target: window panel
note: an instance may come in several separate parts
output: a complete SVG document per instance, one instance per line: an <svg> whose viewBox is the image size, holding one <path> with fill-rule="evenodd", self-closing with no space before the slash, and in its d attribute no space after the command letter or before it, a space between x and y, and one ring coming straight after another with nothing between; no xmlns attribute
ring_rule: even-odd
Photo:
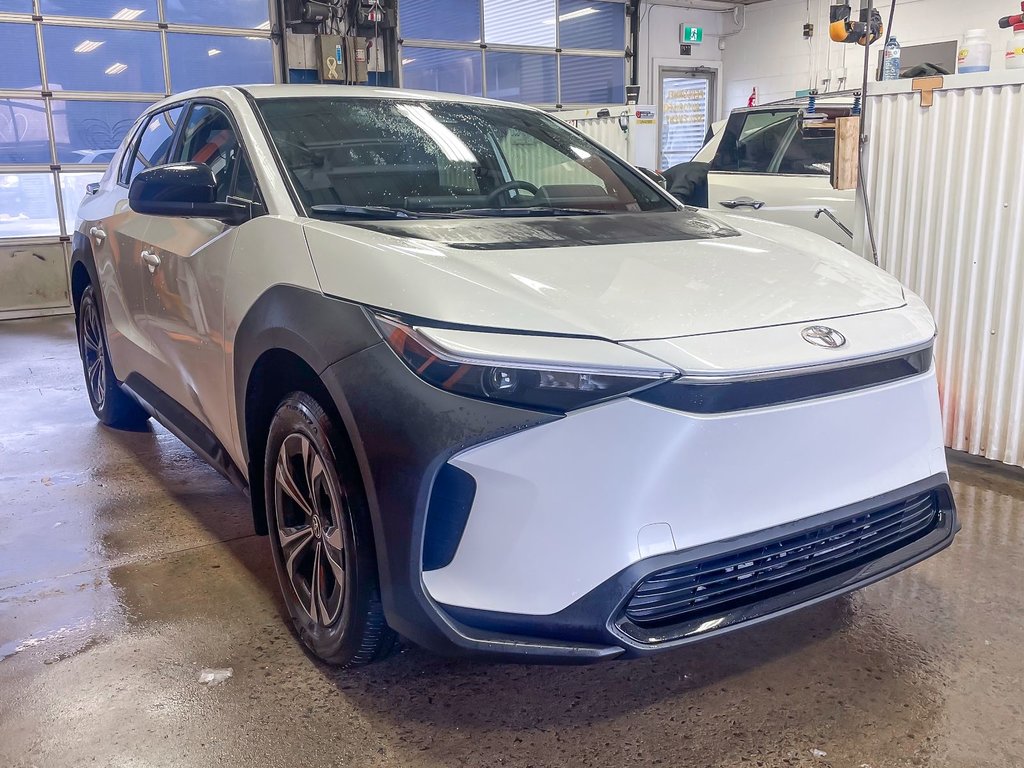
<svg viewBox="0 0 1024 768"><path fill-rule="evenodd" d="M33 10L32 5L32 0L0 0L0 12L32 14Z"/></svg>
<svg viewBox="0 0 1024 768"><path fill-rule="evenodd" d="M717 170L768 173L775 157L797 119L797 110L781 110L777 112L738 113L730 117L714 160L713 167Z"/></svg>
<svg viewBox="0 0 1024 768"><path fill-rule="evenodd" d="M129 182L144 169L167 163L176 127L181 117L183 108L179 106L156 114L150 117L148 122L143 130L135 151L130 173L122 180Z"/></svg>
<svg viewBox="0 0 1024 768"><path fill-rule="evenodd" d="M73 101L54 100L52 104L54 128L54 137L57 147L58 161L63 164L108 164L138 117L150 104L141 102Z"/></svg>
<svg viewBox="0 0 1024 768"><path fill-rule="evenodd" d="M0 174L0 237L57 236L60 231L55 192L53 173L27 173L25 174Z"/></svg>
<svg viewBox="0 0 1024 768"><path fill-rule="evenodd" d="M244 83L274 83L274 75L272 45L270 39L239 37L230 37L218 35L168 34L167 38L172 92L178 92L194 88L213 85L228 85Z"/></svg>
<svg viewBox="0 0 1024 768"><path fill-rule="evenodd" d="M623 58L572 56L562 56L560 60L561 89L561 103L566 104L582 104L623 103L625 99L625 62Z"/></svg>
<svg viewBox="0 0 1024 768"><path fill-rule="evenodd" d="M667 169L681 163L690 161L703 145L709 125L711 90L708 77L680 77L667 75L662 78L661 91L661 127L659 168Z"/></svg>
<svg viewBox="0 0 1024 768"><path fill-rule="evenodd" d="M164 93L165 88L162 64L160 36L158 32L72 27L44 26L43 31L50 90L76 90L87 91Z"/></svg>
<svg viewBox="0 0 1024 768"><path fill-rule="evenodd" d="M222 110L207 104L198 104L191 110L180 144L180 150L176 154L175 161L207 165L214 173L217 183L217 200L223 202L227 198L239 149L237 138L230 120Z"/></svg>
<svg viewBox="0 0 1024 768"><path fill-rule="evenodd" d="M158 14L156 0L40 0L42 16L73 16L131 21L158 21Z"/></svg>
<svg viewBox="0 0 1024 768"><path fill-rule="evenodd" d="M625 5L618 3L608 3L597 0L559 0L559 47L565 48L624 50L625 45Z"/></svg>
<svg viewBox="0 0 1024 768"><path fill-rule="evenodd" d="M402 53L403 88L438 91L470 95L482 95L482 56L480 51L466 51L423 48L403 46Z"/></svg>
<svg viewBox="0 0 1024 768"><path fill-rule="evenodd" d="M472 43L480 41L480 0L447 0L444 13L438 13L437 0L402 0L400 18L401 36L406 39L415 39L468 42Z"/></svg>
<svg viewBox="0 0 1024 768"><path fill-rule="evenodd" d="M103 175L103 171L84 171L86 172L59 173L64 216L65 232L72 234L75 230L75 223L79 207L86 194L86 186L91 183L99 182Z"/></svg>
<svg viewBox="0 0 1024 768"><path fill-rule="evenodd" d="M31 24L0 23L0 40L4 41L0 47L0 88L16 89L29 88L41 89L41 80L35 31L35 26Z"/></svg>
<svg viewBox="0 0 1024 768"><path fill-rule="evenodd" d="M487 83L487 96L491 98L535 104L552 104L557 103L556 56L552 54L526 54L488 51L486 55Z"/></svg>
<svg viewBox="0 0 1024 768"><path fill-rule="evenodd" d="M484 16L484 42L490 44L507 44L551 47L555 47L555 0L519 0L513 3L508 0L483 0Z"/></svg>
<svg viewBox="0 0 1024 768"><path fill-rule="evenodd" d="M49 133L45 110L45 102L41 99L0 99L0 164L50 164Z"/></svg>
<svg viewBox="0 0 1024 768"><path fill-rule="evenodd" d="M171 23L269 30L269 0L230 0L230 2L212 2L208 0L165 0L165 17L167 22Z"/></svg>

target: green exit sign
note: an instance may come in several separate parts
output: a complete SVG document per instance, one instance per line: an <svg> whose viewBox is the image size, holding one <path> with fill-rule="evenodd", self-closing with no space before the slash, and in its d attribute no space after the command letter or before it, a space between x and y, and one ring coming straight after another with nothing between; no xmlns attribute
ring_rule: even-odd
<svg viewBox="0 0 1024 768"><path fill-rule="evenodd" d="M693 26L684 24L682 27L682 37L681 42L685 44L700 44L703 40L703 27Z"/></svg>

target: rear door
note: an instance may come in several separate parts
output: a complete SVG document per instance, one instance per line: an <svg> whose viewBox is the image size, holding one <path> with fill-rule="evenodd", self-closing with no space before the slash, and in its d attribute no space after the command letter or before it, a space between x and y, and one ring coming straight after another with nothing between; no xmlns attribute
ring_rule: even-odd
<svg viewBox="0 0 1024 768"><path fill-rule="evenodd" d="M815 232L847 247L852 247L852 238L825 213L817 214L823 209L833 215L848 229L853 229L854 195L853 191L837 191L832 187L830 175L834 149L834 128L830 122L801 124L798 109L789 108L772 111L737 112L730 117L708 174L709 210L725 212L730 211L795 226Z"/></svg>

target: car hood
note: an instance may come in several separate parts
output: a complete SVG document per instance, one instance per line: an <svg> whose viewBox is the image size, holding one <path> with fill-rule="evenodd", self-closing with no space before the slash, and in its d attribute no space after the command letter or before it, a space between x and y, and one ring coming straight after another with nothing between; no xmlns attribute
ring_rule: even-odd
<svg viewBox="0 0 1024 768"><path fill-rule="evenodd" d="M679 337L818 320L895 308L906 303L898 281L828 240L803 230L742 217L712 217L687 210L682 212L524 219L429 219L352 224L317 221L306 224L306 238L325 294L419 318L469 326L555 334L594 336L617 341Z"/></svg>

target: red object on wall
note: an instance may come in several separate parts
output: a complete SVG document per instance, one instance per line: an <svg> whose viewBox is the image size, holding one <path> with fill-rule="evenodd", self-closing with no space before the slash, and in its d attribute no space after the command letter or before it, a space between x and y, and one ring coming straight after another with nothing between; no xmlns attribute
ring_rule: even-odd
<svg viewBox="0 0 1024 768"><path fill-rule="evenodd" d="M748 99L747 107L752 107L757 105L757 92L756 87L754 87Z"/></svg>

